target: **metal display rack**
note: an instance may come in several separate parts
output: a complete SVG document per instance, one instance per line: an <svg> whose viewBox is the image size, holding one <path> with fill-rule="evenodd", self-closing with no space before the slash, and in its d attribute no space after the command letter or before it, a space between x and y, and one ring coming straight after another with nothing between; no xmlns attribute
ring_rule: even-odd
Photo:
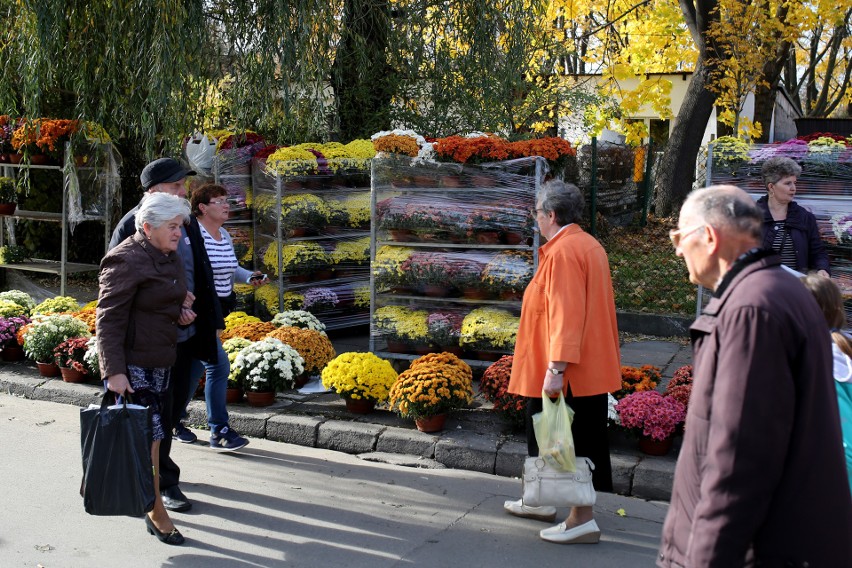
<svg viewBox="0 0 852 568"><path fill-rule="evenodd" d="M508 297L468 295L452 282L452 276L435 292L430 283L407 282L407 286L395 287L377 279L384 269L382 253L406 255L411 250L409 259L422 258L427 267L432 259L460 272L468 282L488 275L488 269L498 257L516 254L530 260L527 267L530 279L537 267L539 240L531 213L547 168L544 158L530 158L474 166L446 163L421 163L399 156L375 157L372 170L371 229L371 269L370 351L387 359L412 360L432 351L452 351L473 367L487 367L503 354L511 354L514 346L474 351L461 345L439 345L434 343L436 337L427 335L422 342L412 341L401 347L377 326L376 311L387 306L397 306L412 310L466 317L478 308L497 308L515 316L520 316L521 296L528 280L519 284ZM413 227L424 220L431 227L425 231L397 230L414 218ZM476 266L485 266L481 273L476 273Z"/></svg>
<svg viewBox="0 0 852 568"><path fill-rule="evenodd" d="M4 222L5 230L0 229L0 246L6 244L7 232L9 244L16 244L15 225L18 220L59 223L61 228L60 260L35 259L25 262L12 264L0 263L0 268L55 274L60 276L60 295L65 295L68 274L99 270L99 264L76 263L68 261L68 248L70 235L76 222L93 221L104 223L104 255L107 249L111 234L111 212L120 182L117 164L111 155L112 149L108 143L97 147L98 151L94 160L95 166L77 166L72 163L65 166L3 163L0 167L3 176L17 178L21 169L40 170L60 173L63 177L63 184L61 212L34 211L17 209L13 215L0 215ZM85 186L87 196L98 195L98 200L87 203L82 194ZM69 189L76 185L81 190L72 196ZM66 153L70 153L70 143L66 143ZM71 182L71 175L77 184Z"/></svg>

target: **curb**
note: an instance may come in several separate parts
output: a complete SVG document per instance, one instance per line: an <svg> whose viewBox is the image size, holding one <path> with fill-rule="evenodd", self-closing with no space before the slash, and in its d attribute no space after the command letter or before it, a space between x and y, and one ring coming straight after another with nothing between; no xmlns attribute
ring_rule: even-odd
<svg viewBox="0 0 852 568"><path fill-rule="evenodd" d="M508 477L518 477L522 470L527 448L524 436L506 432L498 417L487 408L476 408L452 413L443 432L431 434L419 432L409 423L382 409L367 415L353 415L346 412L342 400L334 395L303 395L287 393L268 408L253 408L240 404L229 407L231 425L243 435L303 446L338 451L356 455L363 459L416 467L461 469ZM615 493L652 500L670 500L676 457L672 455L662 457L646 456L634 449L636 444L617 431L611 435L611 455ZM98 385L65 383L60 379L50 379L38 376L35 369L25 365L9 364L0 371L0 392L29 399L75 405L82 408L100 401L103 391ZM190 404L187 423L206 430L206 410L203 402L195 400Z"/></svg>

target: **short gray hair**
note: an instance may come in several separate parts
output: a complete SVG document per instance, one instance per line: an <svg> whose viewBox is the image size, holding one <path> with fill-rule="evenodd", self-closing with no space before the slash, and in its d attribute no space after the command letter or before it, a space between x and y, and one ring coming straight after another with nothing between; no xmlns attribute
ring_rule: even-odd
<svg viewBox="0 0 852 568"><path fill-rule="evenodd" d="M554 212L556 223L563 226L581 221L585 203L581 192L576 185L553 179L547 182L540 189L538 199L541 208L546 213Z"/></svg>
<svg viewBox="0 0 852 568"><path fill-rule="evenodd" d="M177 216L182 216L184 222L188 221L190 213L190 207L189 203L186 199L177 197L166 193L158 192L144 195L135 216L135 226L137 230L141 229L146 222L155 229Z"/></svg>
<svg viewBox="0 0 852 568"><path fill-rule="evenodd" d="M740 234L751 236L759 242L762 238L763 213L750 196L738 187L727 185L716 185L694 190L688 196L682 208L691 210L705 223L716 228L726 228Z"/></svg>
<svg viewBox="0 0 852 568"><path fill-rule="evenodd" d="M764 162L761 168L761 172L764 184L765 185L777 183L780 179L791 176L797 177L801 174L802 170L801 166L790 158L777 156L768 159Z"/></svg>

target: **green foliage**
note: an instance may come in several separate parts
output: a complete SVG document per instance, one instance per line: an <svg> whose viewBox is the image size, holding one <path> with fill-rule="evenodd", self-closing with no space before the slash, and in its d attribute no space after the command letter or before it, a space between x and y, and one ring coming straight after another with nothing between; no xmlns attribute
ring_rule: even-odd
<svg viewBox="0 0 852 568"><path fill-rule="evenodd" d="M18 198L17 185L14 178L4 177L0 177L0 202L5 203L10 203L17 202Z"/></svg>
<svg viewBox="0 0 852 568"><path fill-rule="evenodd" d="M7 264L14 264L21 263L28 259L29 255L27 250L25 247L17 245L5 245L0 248L0 263Z"/></svg>

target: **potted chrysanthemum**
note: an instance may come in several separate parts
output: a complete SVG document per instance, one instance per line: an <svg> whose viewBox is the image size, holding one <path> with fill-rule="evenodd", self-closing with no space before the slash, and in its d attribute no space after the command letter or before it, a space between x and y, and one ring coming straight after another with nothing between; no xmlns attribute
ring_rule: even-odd
<svg viewBox="0 0 852 568"><path fill-rule="evenodd" d="M496 360L504 354L513 351L520 319L504 309L488 307L481 307L473 310L465 316L462 324L459 342L462 348L478 352L479 358L483 360Z"/></svg>
<svg viewBox="0 0 852 568"><path fill-rule="evenodd" d="M527 398L507 392L513 360L513 355L506 355L488 367L484 372L479 383L480 391L488 402L493 403L493 410L506 420L513 429L518 430L523 429L525 421Z"/></svg>
<svg viewBox="0 0 852 568"><path fill-rule="evenodd" d="M13 316L11 317L0 317L0 348L2 348L0 355L4 361L17 361L23 359L24 353L17 341L17 334L24 326L30 323L30 319L25 316Z"/></svg>
<svg viewBox="0 0 852 568"><path fill-rule="evenodd" d="M304 360L295 349L275 338L267 337L242 349L234 361L234 377L244 385L249 403L254 406L267 406L273 403L276 390L293 389L295 378L304 371Z"/></svg>
<svg viewBox="0 0 852 568"><path fill-rule="evenodd" d="M326 327L316 316L309 312L304 310L285 310L275 315L272 319L273 324L280 327L297 327L303 329L309 329L320 332L324 334Z"/></svg>
<svg viewBox="0 0 852 568"><path fill-rule="evenodd" d="M302 357L304 361L304 373L296 378L295 387L301 387L309 380L310 376L320 373L325 366L335 357L336 352L329 338L323 333L317 331L292 327L281 327L271 332L266 336L279 339L296 350Z"/></svg>
<svg viewBox="0 0 852 568"><path fill-rule="evenodd" d="M33 314L49 314L75 312L81 309L77 300L69 296L57 296L45 300L34 307L31 312Z"/></svg>
<svg viewBox="0 0 852 568"><path fill-rule="evenodd" d="M86 323L70 315L59 314L55 315L39 315L34 317L32 324L26 327L23 333L23 346L27 356L36 361L40 372L44 376L59 376L59 369L55 362L54 349L65 340L74 337L83 337L88 338L90 334Z"/></svg>
<svg viewBox="0 0 852 568"><path fill-rule="evenodd" d="M61 374L65 382L84 382L89 372L85 362L85 355L88 349L89 337L72 337L62 342L54 348L54 354L55 360L60 369Z"/></svg>
<svg viewBox="0 0 852 568"><path fill-rule="evenodd" d="M240 337L234 337L223 342L223 348L229 360L230 370L226 391L226 403L231 404L241 401L243 397L243 386L240 380L237 378L234 365L237 357L243 349L251 345L253 342L247 339Z"/></svg>
<svg viewBox="0 0 852 568"><path fill-rule="evenodd" d="M654 390L635 392L618 401L616 408L622 427L639 436L639 449L650 455L665 455L671 449L673 438L677 428L685 419L686 412L684 405L673 397L665 396Z"/></svg>
<svg viewBox="0 0 852 568"><path fill-rule="evenodd" d="M401 373L391 388L389 394L389 401L391 409L402 417L414 419L418 429L425 432L439 431L443 428L447 412L469 405L473 401L472 374L470 367L456 356L449 353L434 353L414 360L408 370Z"/></svg>
<svg viewBox="0 0 852 568"><path fill-rule="evenodd" d="M87 341L86 347L87 348L83 358L86 368L93 378L100 379L101 377L97 344L97 336L92 336Z"/></svg>
<svg viewBox="0 0 852 568"><path fill-rule="evenodd" d="M401 306L384 306L375 310L373 321L374 334L382 337L387 343L388 350L395 352L404 352L421 348L428 351L428 330L427 321L428 313L424 310L416 310Z"/></svg>
<svg viewBox="0 0 852 568"><path fill-rule="evenodd" d="M348 411L355 413L365 413L371 411L377 402L382 402L388 399L389 390L398 376L390 362L368 352L348 352L340 355L331 360L323 370L321 375L323 386L337 392L344 400Z"/></svg>

